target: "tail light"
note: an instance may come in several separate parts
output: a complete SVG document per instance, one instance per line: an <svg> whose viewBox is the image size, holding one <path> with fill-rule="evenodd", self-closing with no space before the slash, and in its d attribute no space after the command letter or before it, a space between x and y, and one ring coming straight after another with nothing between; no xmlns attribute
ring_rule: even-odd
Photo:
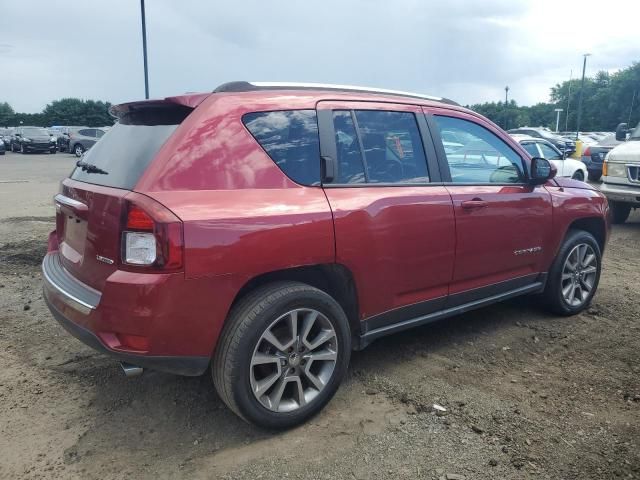
<svg viewBox="0 0 640 480"><path fill-rule="evenodd" d="M121 264L126 269L132 269L138 271L180 271L183 267L183 223L172 212L161 204L146 196L130 192L125 198L126 204L125 214L122 219Z"/></svg>
<svg viewBox="0 0 640 480"><path fill-rule="evenodd" d="M585 150L583 150L582 156L591 156L590 147L591 146L587 146Z"/></svg>

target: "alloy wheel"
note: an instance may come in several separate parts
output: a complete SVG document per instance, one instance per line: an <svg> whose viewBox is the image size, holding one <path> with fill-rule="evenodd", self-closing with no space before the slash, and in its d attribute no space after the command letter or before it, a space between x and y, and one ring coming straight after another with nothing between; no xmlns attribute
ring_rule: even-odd
<svg viewBox="0 0 640 480"><path fill-rule="evenodd" d="M595 252L591 245L582 243L575 246L568 255L563 266L561 281L562 295L566 303L572 307L579 307L587 300L594 287L598 268L597 257Z"/></svg>
<svg viewBox="0 0 640 480"><path fill-rule="evenodd" d="M327 317L317 310L304 308L290 311L279 317L265 330L258 341L251 358L250 371L250 383L253 394L264 407L275 412L291 412L303 407L313 401L328 384L336 367L338 356L338 344L335 329Z"/></svg>

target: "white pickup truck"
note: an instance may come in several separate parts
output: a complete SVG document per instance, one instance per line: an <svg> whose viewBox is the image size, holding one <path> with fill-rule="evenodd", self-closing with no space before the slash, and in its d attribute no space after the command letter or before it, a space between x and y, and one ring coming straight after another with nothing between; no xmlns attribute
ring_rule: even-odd
<svg viewBox="0 0 640 480"><path fill-rule="evenodd" d="M602 184L600 189L608 198L612 210L614 223L625 223L632 209L640 208L640 122L636 128L631 130L627 128L627 124L621 123L616 130L616 139L625 142L615 147L606 155L603 166Z"/></svg>

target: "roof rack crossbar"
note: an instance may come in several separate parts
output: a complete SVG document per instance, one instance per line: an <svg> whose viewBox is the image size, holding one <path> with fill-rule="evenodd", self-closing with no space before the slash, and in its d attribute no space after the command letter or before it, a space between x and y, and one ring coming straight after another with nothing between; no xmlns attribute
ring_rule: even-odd
<svg viewBox="0 0 640 480"><path fill-rule="evenodd" d="M240 92L270 90L326 90L344 92L357 92L364 93L383 94L435 101L455 105L459 105L455 102L445 98L417 93L371 87L334 84L313 83L291 82L261 82L235 81L222 84L215 89L213 93Z"/></svg>

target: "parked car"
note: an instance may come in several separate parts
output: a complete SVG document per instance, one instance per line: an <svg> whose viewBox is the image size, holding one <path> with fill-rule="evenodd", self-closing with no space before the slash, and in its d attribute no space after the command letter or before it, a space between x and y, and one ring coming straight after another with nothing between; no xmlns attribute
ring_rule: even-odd
<svg viewBox="0 0 640 480"><path fill-rule="evenodd" d="M586 147L583 151L581 161L587 166L588 174L588 178L592 181L597 181L601 179L604 159L607 153L622 142L615 139L615 134L612 134L603 138L598 144Z"/></svg>
<svg viewBox="0 0 640 480"><path fill-rule="evenodd" d="M298 425L323 408L336 391L347 370L351 349L361 349L380 337L519 295L542 294L544 305L561 315L573 315L588 307L599 283L602 253L609 234L608 205L604 195L586 183L559 177L550 161L531 157L520 145L487 119L446 99L402 92L324 85L234 82L218 87L213 93L191 94L113 106L111 112L120 120L79 162L55 198L57 220L43 263L44 295L52 314L70 333L92 347L121 360L130 374L149 368L185 375L202 375L210 366L214 384L223 401L245 420L271 429ZM441 132L450 132L462 148L446 152Z"/></svg>
<svg viewBox="0 0 640 480"><path fill-rule="evenodd" d="M625 223L632 209L640 208L640 123L633 129L627 129L627 124L623 123L618 126L616 133L616 140L622 142L607 153L603 165L601 190L610 201L614 223Z"/></svg>
<svg viewBox="0 0 640 480"><path fill-rule="evenodd" d="M50 128L58 132L57 137L58 150L62 152L69 152L69 135L72 133L82 129L87 129L90 127L84 126L55 126Z"/></svg>
<svg viewBox="0 0 640 480"><path fill-rule="evenodd" d="M547 129L543 128L525 127L510 129L507 133L514 134L527 135L531 137L544 139L552 143L555 147L568 156L576 151L576 145L574 140L565 138L555 134Z"/></svg>
<svg viewBox="0 0 640 480"><path fill-rule="evenodd" d="M4 128L0 130L0 143L3 143L3 145L5 149L6 150L10 149L11 145L11 137L13 134L13 129Z"/></svg>
<svg viewBox="0 0 640 480"><path fill-rule="evenodd" d="M67 151L74 153L76 157L80 157L98 141L105 133L101 128L80 128L78 129L71 129L68 133Z"/></svg>
<svg viewBox="0 0 640 480"><path fill-rule="evenodd" d="M550 161L556 168L559 176L572 178L576 180L584 181L587 176L587 168L583 162L568 157L553 145L552 143L542 139L523 135L512 134L511 136L533 157L541 157Z"/></svg>
<svg viewBox="0 0 640 480"><path fill-rule="evenodd" d="M56 142L45 128L39 127L17 127L11 139L11 149L14 153L18 151L24 154L32 152L38 152L42 153L47 152L55 154L57 150L57 146Z"/></svg>
<svg viewBox="0 0 640 480"><path fill-rule="evenodd" d="M0 141L0 155L5 155L5 151L6 151L4 142L2 141Z"/></svg>

